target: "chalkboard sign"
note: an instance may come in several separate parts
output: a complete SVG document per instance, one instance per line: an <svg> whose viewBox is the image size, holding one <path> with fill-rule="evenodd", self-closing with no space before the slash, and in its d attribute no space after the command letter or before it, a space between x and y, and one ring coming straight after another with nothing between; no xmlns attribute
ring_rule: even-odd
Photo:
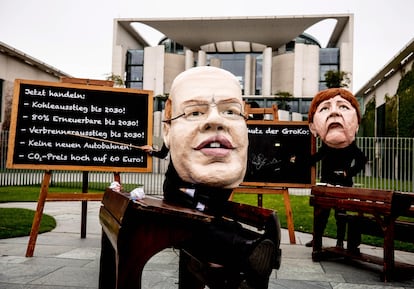
<svg viewBox="0 0 414 289"><path fill-rule="evenodd" d="M126 172L147 172L152 170L152 163L146 153L136 147L152 143L152 112L153 100L151 91L65 83L46 82L23 80L16 80L13 101L7 164L7 168L26 168L51 170L55 169L68 170Z"/></svg>
<svg viewBox="0 0 414 289"><path fill-rule="evenodd" d="M304 187L310 187L315 181L315 174L314 167L308 166L307 161L311 155L315 150L315 140L309 130L307 122L279 122L251 121L248 126L249 145L247 171L242 185L269 186Z"/></svg>

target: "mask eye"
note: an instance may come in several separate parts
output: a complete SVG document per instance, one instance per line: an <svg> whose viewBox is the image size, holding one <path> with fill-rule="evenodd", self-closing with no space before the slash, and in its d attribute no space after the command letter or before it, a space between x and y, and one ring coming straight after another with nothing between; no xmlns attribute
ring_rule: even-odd
<svg viewBox="0 0 414 289"><path fill-rule="evenodd" d="M350 107L347 105L340 105L339 108L341 110L350 110Z"/></svg>
<svg viewBox="0 0 414 289"><path fill-rule="evenodd" d="M207 112L209 108L209 105L207 104L201 104L197 105L191 105L184 108L185 119L186 118L190 120L196 120L202 118Z"/></svg>
<svg viewBox="0 0 414 289"><path fill-rule="evenodd" d="M238 117L241 115L241 105L238 103L223 103L218 106L218 108L223 117L231 118Z"/></svg>
<svg viewBox="0 0 414 289"><path fill-rule="evenodd" d="M223 107L219 107L221 113L224 117L228 117L239 116L241 113L241 106L237 103L231 103L223 105Z"/></svg>
<svg viewBox="0 0 414 289"><path fill-rule="evenodd" d="M319 110L319 112L324 112L330 109L329 108L328 106L322 106Z"/></svg>

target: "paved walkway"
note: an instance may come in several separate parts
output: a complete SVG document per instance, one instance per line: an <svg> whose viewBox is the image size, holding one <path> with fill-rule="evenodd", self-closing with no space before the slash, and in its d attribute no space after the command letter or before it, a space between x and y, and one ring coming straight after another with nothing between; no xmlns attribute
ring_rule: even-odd
<svg viewBox="0 0 414 289"><path fill-rule="evenodd" d="M44 213L54 216L58 222L55 230L38 236L33 258L24 258L29 237L6 239L0 240L0 289L23 289L73 289L98 288L100 248L101 229L98 218L99 202L88 202L87 238L80 239L80 222L81 202L46 202ZM414 289L414 275L409 279L384 284L379 279L379 266L357 263L348 264L340 261L334 262L312 262L311 257L311 249L302 245L311 239L311 235L296 232L297 245L290 245L287 231L283 229L282 240L282 264L280 270L273 272L268 289L280 289L284 288L299 289L326 288L333 289L354 289L389 288ZM177 288L178 274L178 253L171 249L166 249L152 258L146 266L143 276L143 289L158 289ZM3 203L0 207L15 207L35 209L37 203ZM414 263L414 254L402 252L396 252L396 260ZM374 247L364 246L361 251L382 256L382 250ZM333 245L335 241L331 239L324 239L324 244Z"/></svg>

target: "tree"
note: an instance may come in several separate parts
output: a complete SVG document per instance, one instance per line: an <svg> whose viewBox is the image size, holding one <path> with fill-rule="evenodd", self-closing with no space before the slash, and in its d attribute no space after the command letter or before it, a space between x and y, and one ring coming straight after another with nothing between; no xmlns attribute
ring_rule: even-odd
<svg viewBox="0 0 414 289"><path fill-rule="evenodd" d="M376 107L375 98L372 98L366 105L364 114L361 122L363 137L371 137L375 136L375 113Z"/></svg>
<svg viewBox="0 0 414 289"><path fill-rule="evenodd" d="M11 115L13 96L13 82L9 82L7 81L4 86L4 95L5 103L4 101L5 106L4 115L2 126L0 130L5 130L3 131L9 130L10 126L11 119Z"/></svg>
<svg viewBox="0 0 414 289"><path fill-rule="evenodd" d="M115 86L118 87L125 87L125 85L124 81L120 75L116 75L112 73L110 74L106 77L106 81L107 80L113 81Z"/></svg>
<svg viewBox="0 0 414 289"><path fill-rule="evenodd" d="M389 137L414 137L414 72L411 67L411 70L405 73L400 80L396 95L389 96L388 94L384 96L385 104L384 136ZM371 121L375 114L375 104L368 103L365 112L363 120L364 136L368 136L371 135Z"/></svg>
<svg viewBox="0 0 414 289"><path fill-rule="evenodd" d="M334 88L343 87L347 88L348 87L350 83L350 79L349 74L348 72L332 70L328 70L325 74L325 80L327 88Z"/></svg>
<svg viewBox="0 0 414 289"><path fill-rule="evenodd" d="M398 127L398 119L397 121L398 114L397 109L398 111L398 98L394 96L395 97L390 97L387 93L385 96L385 131L384 136L387 137L393 137L397 136Z"/></svg>
<svg viewBox="0 0 414 289"><path fill-rule="evenodd" d="M398 102L398 120L399 136L404 137L414 137L414 72L411 67L411 70L409 71L401 78L397 92Z"/></svg>
<svg viewBox="0 0 414 289"><path fill-rule="evenodd" d="M291 107L289 104L289 102L292 98L292 93L280 91L275 94L275 98L277 101L278 108L284 110L290 111Z"/></svg>

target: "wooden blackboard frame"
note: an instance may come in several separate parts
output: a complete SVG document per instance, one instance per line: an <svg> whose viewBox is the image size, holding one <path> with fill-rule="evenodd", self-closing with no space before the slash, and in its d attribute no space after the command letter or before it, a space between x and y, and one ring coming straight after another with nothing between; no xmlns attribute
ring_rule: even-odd
<svg viewBox="0 0 414 289"><path fill-rule="evenodd" d="M259 181L246 181L246 177L239 187L235 188L230 199L232 199L234 194L238 193L249 194L257 194L258 202L258 206L262 208L263 202L263 194L276 194L283 195L285 210L287 224L290 242L292 244L296 244L293 216L293 212L291 206L288 188L310 188L315 182L315 177L316 171L314 166L310 166L308 173L310 173L308 183L289 182L283 181L285 182ZM258 115L259 119L248 119L247 124L249 129L252 126L257 126L260 130L261 127L284 126L300 126L308 131L308 135L310 139L309 155L315 153L316 149L316 140L309 131L308 122L300 121L278 121L278 108L274 105L270 108L251 108L249 104L247 104L245 110L248 115L254 117ZM251 155L254 144L250 143L248 151L248 162L250 162ZM249 163L246 174L246 176L249 172ZM268 119L266 115L270 115L272 119ZM251 140L251 136L249 134L249 141Z"/></svg>
<svg viewBox="0 0 414 289"><path fill-rule="evenodd" d="M118 172L152 172L152 164L151 157L141 150L137 150L137 154L141 156L143 165L132 166L130 163L128 166L120 162L115 165L99 164L94 163L85 165L74 160L63 164L49 163L46 160L41 163L28 161L16 162L15 159L16 150L24 150L20 143L16 144L17 130L25 127L21 126L23 116L20 113L23 103L23 98L32 97L28 96L21 97L22 93L22 86L39 87L37 93L46 95L44 99L49 100L47 95L49 88L53 91L63 89L75 94L84 94L85 106L90 106L95 105L96 107L108 105L105 107L121 107L124 105L118 102L126 97L137 97L138 102L142 101L147 104L145 108L140 107L142 115L137 116L137 122L142 121L146 126L139 129L145 134L145 141L138 145L152 144L153 113L153 92L148 90L141 90L126 88L120 88L92 85L66 83L50 82L31 80L16 79L15 83L12 107L9 141L7 164L7 168L21 169L62 170L93 171ZM104 101L111 99L110 103L97 103L89 102L91 99L96 101L102 93ZM121 141L123 139L117 139L127 147L137 147L137 143ZM66 105L69 101L78 104L83 100L74 98L72 99L66 99ZM53 103L57 105L62 98L53 98ZM82 138L75 135L64 135L73 139ZM122 120L117 127L122 133ZM37 113L38 116L47 115L52 112L47 111L45 114ZM125 105L124 109L128 112L129 106ZM68 127L64 123L61 128ZM40 89L45 88L45 93ZM110 157L110 151L106 154ZM94 94L91 97L87 94ZM101 139L104 143L107 140ZM106 124L102 124L104 129ZM141 98L146 97L145 101Z"/></svg>
<svg viewBox="0 0 414 289"><path fill-rule="evenodd" d="M312 187L315 183L316 179L316 171L315 166L310 166L309 169L310 178L309 182L305 183L289 182L281 181L283 182L275 182L271 180L267 181L248 181L244 180L238 189L238 191L243 191L243 186L252 187L263 187L286 188L308 188ZM278 126L289 127L300 126L309 130L308 126L308 122L304 121L296 121L260 120L248 120L247 123L248 127L255 126L261 126L265 127L274 126ZM309 151L309 155L316 153L316 140L314 136L309 132L309 138L310 144ZM249 155L251 148L249 144ZM250 173L247 170L246 174Z"/></svg>

